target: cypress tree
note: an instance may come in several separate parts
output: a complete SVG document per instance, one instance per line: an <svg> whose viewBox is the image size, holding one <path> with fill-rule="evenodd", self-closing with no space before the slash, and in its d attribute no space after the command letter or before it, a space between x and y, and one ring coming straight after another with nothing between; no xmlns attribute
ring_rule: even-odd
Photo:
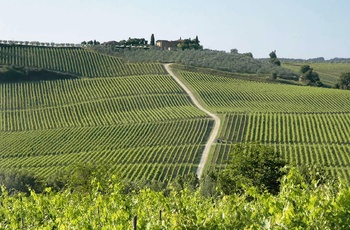
<svg viewBox="0 0 350 230"><path fill-rule="evenodd" d="M155 41L154 34L151 35L150 45L153 46L155 45Z"/></svg>

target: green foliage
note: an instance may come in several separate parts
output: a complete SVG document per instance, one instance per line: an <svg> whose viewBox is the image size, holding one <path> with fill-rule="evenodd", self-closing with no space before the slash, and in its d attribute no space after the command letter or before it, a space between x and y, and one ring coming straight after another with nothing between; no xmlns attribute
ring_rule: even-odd
<svg viewBox="0 0 350 230"><path fill-rule="evenodd" d="M303 177L305 183L312 186L321 186L332 182L337 178L332 178L329 174L328 175L324 167L321 166L316 164L312 165L306 164L302 164L304 165L299 166L298 170Z"/></svg>
<svg viewBox="0 0 350 230"><path fill-rule="evenodd" d="M189 174L178 176L173 180L171 184L174 190L179 191L184 190L185 188L190 190L191 191L196 191L199 186L199 180L197 176L193 173L189 173Z"/></svg>
<svg viewBox="0 0 350 230"><path fill-rule="evenodd" d="M302 67L301 65L300 72L301 72L300 81L304 81L305 82L309 85L314 85L319 87L323 85L321 81L320 80L319 75L316 71L315 73L312 68L308 65L303 65Z"/></svg>
<svg viewBox="0 0 350 230"><path fill-rule="evenodd" d="M342 73L339 78L338 87L338 88L342 89L346 89L346 90L350 89L350 72L346 72L348 73Z"/></svg>
<svg viewBox="0 0 350 230"><path fill-rule="evenodd" d="M184 50L188 49L192 50L190 49L197 50L202 50L203 48L203 46L201 46L199 40L198 41L198 37L197 35L195 39L193 39L193 40L189 38L190 39L185 39L180 42L177 46L179 49Z"/></svg>
<svg viewBox="0 0 350 230"><path fill-rule="evenodd" d="M219 191L217 188L217 186L218 176L216 172L211 171L211 172L203 176L200 181L200 185L199 190L200 194L204 196L205 197L215 197L219 196Z"/></svg>
<svg viewBox="0 0 350 230"><path fill-rule="evenodd" d="M234 48L235 49L231 49L230 52L230 53L234 54L238 54L238 49Z"/></svg>
<svg viewBox="0 0 350 230"><path fill-rule="evenodd" d="M95 40L92 40L88 41L87 42L85 41L81 42L82 45L86 45L93 46L100 45L100 42Z"/></svg>
<svg viewBox="0 0 350 230"><path fill-rule="evenodd" d="M7 169L2 169L0 172L0 185L5 186L10 195L11 194L19 192L20 192L28 194L30 193L30 189L40 192L41 190L41 181L39 178L35 177L33 173L25 170Z"/></svg>
<svg viewBox="0 0 350 230"><path fill-rule="evenodd" d="M119 45L132 46L136 46L147 45L148 41L143 38L130 38L129 36L129 39L125 41L125 40L120 41L119 44Z"/></svg>
<svg viewBox="0 0 350 230"><path fill-rule="evenodd" d="M277 195L266 193L261 193L253 187L244 189L243 193L219 197L202 197L198 191L194 192L187 189L179 191L171 190L166 194L147 189L125 194L122 190L123 185L112 179L108 184L108 188L105 192L100 190L99 181L91 180L91 190L87 193L69 192L71 191L54 192L48 187L42 195L31 191L30 196L9 196L4 189L0 198L0 227L14 229L130 229L132 225L132 217L137 216L137 229L172 229L176 228L187 229L283 229L346 229L350 224L348 211L350 207L350 189L347 183L330 184L326 183L321 186L313 185L308 186L303 177L295 168L291 168L288 173L281 181L281 192Z"/></svg>
<svg viewBox="0 0 350 230"><path fill-rule="evenodd" d="M302 67L301 65L300 72L303 74L307 72L310 71L311 68L310 65L303 65Z"/></svg>
<svg viewBox="0 0 350 230"><path fill-rule="evenodd" d="M280 159L279 154L275 152L273 148L257 144L248 144L246 145L237 145L232 148L226 168L219 173L218 178L218 185L220 190L225 194L241 193L245 188L253 186L257 188L262 192L266 190L273 194L277 194L279 190L279 181L283 175L282 169L286 163Z"/></svg>
<svg viewBox="0 0 350 230"><path fill-rule="evenodd" d="M281 64L280 60L277 58L276 51L273 51L269 54L270 58L269 62L275 65L280 66Z"/></svg>
<svg viewBox="0 0 350 230"><path fill-rule="evenodd" d="M276 59L272 61L272 64L279 66L281 66L281 63L279 59Z"/></svg>
<svg viewBox="0 0 350 230"><path fill-rule="evenodd" d="M60 191L68 188L75 191L79 192L86 193L92 190L94 185L90 182L97 178L98 178L99 186L102 188L106 189L109 178L108 170L111 166L97 164L95 163L88 162L86 163L77 163L69 166L63 170L59 170L46 179L46 185L56 191Z"/></svg>
<svg viewBox="0 0 350 230"><path fill-rule="evenodd" d="M271 59L276 59L277 58L276 51L273 51L269 54L270 58Z"/></svg>

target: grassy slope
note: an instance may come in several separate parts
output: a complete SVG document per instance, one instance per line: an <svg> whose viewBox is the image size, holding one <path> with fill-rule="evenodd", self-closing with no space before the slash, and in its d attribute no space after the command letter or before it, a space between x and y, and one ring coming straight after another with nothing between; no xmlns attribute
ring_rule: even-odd
<svg viewBox="0 0 350 230"><path fill-rule="evenodd" d="M341 73L348 72L350 72L350 63L283 63L282 66L291 70L298 73L300 71L300 67L303 65L309 65L318 73L319 73L321 81L327 86L329 87L333 87L337 82Z"/></svg>

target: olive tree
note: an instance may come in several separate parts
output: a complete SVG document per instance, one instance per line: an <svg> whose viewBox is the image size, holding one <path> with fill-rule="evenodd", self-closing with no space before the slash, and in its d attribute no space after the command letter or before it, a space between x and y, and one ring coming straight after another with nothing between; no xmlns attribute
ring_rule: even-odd
<svg viewBox="0 0 350 230"><path fill-rule="evenodd" d="M336 88L345 89L347 90L350 89L350 72L346 72L348 73L343 73L341 74L338 82L336 86Z"/></svg>

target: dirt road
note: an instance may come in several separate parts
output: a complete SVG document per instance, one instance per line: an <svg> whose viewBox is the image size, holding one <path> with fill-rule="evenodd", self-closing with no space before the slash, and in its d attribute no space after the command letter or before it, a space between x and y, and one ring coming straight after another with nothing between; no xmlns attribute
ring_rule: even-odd
<svg viewBox="0 0 350 230"><path fill-rule="evenodd" d="M206 165L209 154L211 147L215 141L217 135L219 131L220 123L220 119L214 114L203 108L196 98L195 97L191 90L183 83L181 81L172 71L170 67L170 64L165 64L164 66L167 71L174 79L184 90L190 97L193 103L201 110L207 114L214 120L214 124L211 132L204 149L200 162L198 166L197 173L198 178L201 178L205 165Z"/></svg>

